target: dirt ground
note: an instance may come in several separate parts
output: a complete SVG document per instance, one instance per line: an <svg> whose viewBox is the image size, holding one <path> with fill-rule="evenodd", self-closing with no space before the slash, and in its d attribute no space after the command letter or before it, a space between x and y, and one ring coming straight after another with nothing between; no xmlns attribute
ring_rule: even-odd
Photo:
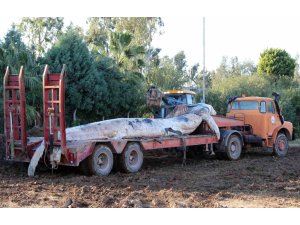
<svg viewBox="0 0 300 225"><path fill-rule="evenodd" d="M160 159L146 158L141 172L135 174L113 173L107 177L87 176L81 175L76 168L63 168L57 171L38 172L36 177L32 178L27 177L27 169L23 164L15 163L0 162L0 207L95 207L99 208L114 207L235 207L300 207L300 142L293 142L287 158L279 158L263 153L258 148L253 152L243 154L241 160L235 161L219 160L213 157L197 158L188 157L186 166L182 166L180 158L171 157Z"/></svg>

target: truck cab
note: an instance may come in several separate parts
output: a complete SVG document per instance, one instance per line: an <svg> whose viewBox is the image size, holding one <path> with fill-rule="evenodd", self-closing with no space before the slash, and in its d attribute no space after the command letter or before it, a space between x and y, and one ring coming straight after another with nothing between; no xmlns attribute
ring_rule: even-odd
<svg viewBox="0 0 300 225"><path fill-rule="evenodd" d="M163 118L167 117L168 114L173 111L174 108L179 105L191 105L196 103L195 101L195 97L196 93L192 91L186 90L169 90L164 92L163 93L163 104L161 108L160 108L158 112L155 116L157 118Z"/></svg>
<svg viewBox="0 0 300 225"><path fill-rule="evenodd" d="M227 110L226 117L234 119L244 121L245 126L249 126L252 134L252 140L261 140L261 145L265 147L276 148L276 144L279 149L284 150L284 148L288 148L287 141L292 139L293 127L292 123L285 121L282 116L276 99L274 100L270 98L262 97L253 96L249 97L236 97L229 100Z"/></svg>
<svg viewBox="0 0 300 225"><path fill-rule="evenodd" d="M184 90L171 90L163 92L165 98L168 99L174 99L179 103L188 105L195 104L195 97L196 93L192 91Z"/></svg>

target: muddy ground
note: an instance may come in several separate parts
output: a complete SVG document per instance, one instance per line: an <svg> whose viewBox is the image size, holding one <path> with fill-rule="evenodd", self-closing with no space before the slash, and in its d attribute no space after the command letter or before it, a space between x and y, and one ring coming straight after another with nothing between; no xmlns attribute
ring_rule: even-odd
<svg viewBox="0 0 300 225"><path fill-rule="evenodd" d="M188 157L186 166L182 166L180 158L170 157L161 159L146 158L141 172L134 174L127 174L115 172L107 177L87 176L82 175L74 168L63 168L57 171L52 175L51 171L39 172L35 178L27 178L27 169L23 164L0 162L0 207L136 207L300 207L300 151L299 142L293 143L287 157L279 158L272 156L257 149L253 152L243 154L241 160L235 161L219 160L213 157Z"/></svg>

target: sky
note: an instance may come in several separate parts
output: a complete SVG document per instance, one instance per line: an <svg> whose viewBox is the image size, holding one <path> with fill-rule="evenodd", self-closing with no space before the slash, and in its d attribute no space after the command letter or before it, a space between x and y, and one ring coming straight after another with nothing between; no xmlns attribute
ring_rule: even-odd
<svg viewBox="0 0 300 225"><path fill-rule="evenodd" d="M300 17L293 17L287 16L279 17L269 16L263 17L252 16L244 17L246 16L225 17L207 16L205 19L205 50L206 66L207 70L211 70L215 69L219 66L223 56L233 57L237 56L240 61L250 60L257 64L259 59L260 53L267 48L281 48L286 50L292 57L296 57L300 52L300 29L298 29L300 22ZM189 67L199 62L201 69L203 66L203 17L172 17L162 17L165 26L162 28L163 34L159 35L155 35L152 45L162 49L160 56L168 55L172 57L180 51L184 51L186 55ZM0 39L2 39L13 22L19 22L21 17L0 17ZM86 17L65 17L65 25L69 24L71 21L75 24L86 28Z"/></svg>

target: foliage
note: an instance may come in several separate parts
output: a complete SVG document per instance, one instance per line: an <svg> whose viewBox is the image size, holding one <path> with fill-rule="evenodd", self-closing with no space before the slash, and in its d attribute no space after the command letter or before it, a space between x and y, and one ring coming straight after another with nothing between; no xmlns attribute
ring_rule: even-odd
<svg viewBox="0 0 300 225"><path fill-rule="evenodd" d="M181 51L174 56L174 58L170 58L166 56L160 59L160 63L158 67L154 67L149 73L147 77L147 81L149 85L150 84L155 85L164 90L174 89L178 89L182 88L187 81L188 81L186 65L186 60L184 52Z"/></svg>
<svg viewBox="0 0 300 225"><path fill-rule="evenodd" d="M56 41L58 36L62 33L62 29L64 24L62 17L23 17L22 20L18 26L21 33L28 39L30 47L37 57L39 57L43 55L51 44L52 44Z"/></svg>
<svg viewBox="0 0 300 225"><path fill-rule="evenodd" d="M1 66L2 64L1 71L1 75L3 74L6 68L4 67L9 66L13 73L18 73L20 68L23 64L25 66L30 70L34 70L35 64L34 58L31 52L27 49L26 45L22 42L21 38L21 34L17 31L16 30L14 25L7 33L1 46L1 55L2 61Z"/></svg>
<svg viewBox="0 0 300 225"><path fill-rule="evenodd" d="M144 65L143 57L145 54L145 47L141 46L132 45L133 36L131 34L127 33L123 33L113 32L115 33L111 33L109 46L112 58L114 58L117 63L119 67L124 69L124 71L131 71L137 73L139 73Z"/></svg>
<svg viewBox="0 0 300 225"><path fill-rule="evenodd" d="M27 114L27 119L28 125L33 125L38 118L39 112L41 109L41 107L34 107L31 105L40 105L42 99L41 94L41 78L37 74L38 67L37 66L33 55L30 51L22 41L21 39L21 35L15 28L15 26L12 27L5 36L4 41L0 46L0 64L1 72L0 79L3 80L3 76L5 72L6 68L4 67L9 66L11 74L12 73L18 74L22 65L25 69L25 86L27 95L26 96L26 102L27 104L26 109L30 109ZM0 86L1 92L1 110L3 110L2 107L3 95L2 97L3 89L3 84L2 81ZM3 127L1 123L1 129Z"/></svg>
<svg viewBox="0 0 300 225"><path fill-rule="evenodd" d="M106 56L114 58L117 61L118 65L123 72L132 72L142 74L148 81L148 73L152 71L152 69L158 66L157 54L161 50L151 47L151 43L154 35L163 25L161 18L149 17L113 17L115 18L108 17L102 18L104 17L97 18L93 17L88 19L89 28L86 35L85 39L89 45L89 48L94 52L102 54Z"/></svg>
<svg viewBox="0 0 300 225"><path fill-rule="evenodd" d="M161 18L157 17L97 17L93 17L88 19L89 28L86 35L86 40L90 47L92 49L98 52L105 54L105 53L109 54L109 38L111 34L115 32L120 33L128 33L133 36L132 44L138 46L144 46L145 49L149 49L154 35L163 25Z"/></svg>
<svg viewBox="0 0 300 225"><path fill-rule="evenodd" d="M255 75L251 76L232 76L225 78L219 78L214 79L212 84L212 88L208 90L207 99L207 103L212 105L219 114L225 114L227 107L226 102L229 97L246 95L247 96L270 96L272 92L272 88L269 84L268 80L260 76Z"/></svg>
<svg viewBox="0 0 300 225"><path fill-rule="evenodd" d="M116 23L115 28L117 32L128 32L134 37L133 44L137 45L141 45L148 49L151 47L151 43L154 35L164 25L162 19L159 17L125 17L121 18L116 18Z"/></svg>
<svg viewBox="0 0 300 225"><path fill-rule="evenodd" d="M107 87L106 97L102 101L105 106L105 111L103 115L106 119L110 118L134 116L139 116L143 111L143 106L145 103L145 97L146 89L143 78L137 74L130 72L122 72L118 67L115 61L107 57L103 56L99 56L96 60L96 64L98 72L103 74L104 80L106 81Z"/></svg>
<svg viewBox="0 0 300 225"><path fill-rule="evenodd" d="M271 49L267 49L261 53L258 65L258 73L261 74L266 74L271 77L276 81L281 78L285 76L292 78L293 78L295 70L296 65L296 61L284 50L276 48L269 48Z"/></svg>
<svg viewBox="0 0 300 225"><path fill-rule="evenodd" d="M67 32L61 36L51 49L46 54L44 62L49 64L51 72L59 72L63 64L66 64L67 68L66 87L66 115L68 123L70 124L72 120L76 120L77 113L84 122L92 121L103 116L102 110L103 106L102 101L105 97L106 90L106 82L105 82L102 74L97 71L93 61L93 58L89 51L85 42L76 29L69 28Z"/></svg>
<svg viewBox="0 0 300 225"><path fill-rule="evenodd" d="M248 60L241 62L237 59L239 58L237 56L229 58L224 56L222 59L220 66L217 68L216 72L216 76L221 77L235 76L242 75L251 75L255 73L256 73L257 69L255 65L252 61Z"/></svg>
<svg viewBox="0 0 300 225"><path fill-rule="evenodd" d="M109 37L111 33L115 30L115 25L116 23L115 18L109 17L92 17L87 19L88 26L88 30L85 36L85 39L88 44L90 49L94 52L96 52L104 55L108 55L109 53Z"/></svg>
<svg viewBox="0 0 300 225"><path fill-rule="evenodd" d="M297 134L300 135L300 117L299 119L300 111L300 92L299 83L295 83L295 85L283 90L282 96L280 101L283 109L283 113L285 120L291 121L293 122L294 128Z"/></svg>

